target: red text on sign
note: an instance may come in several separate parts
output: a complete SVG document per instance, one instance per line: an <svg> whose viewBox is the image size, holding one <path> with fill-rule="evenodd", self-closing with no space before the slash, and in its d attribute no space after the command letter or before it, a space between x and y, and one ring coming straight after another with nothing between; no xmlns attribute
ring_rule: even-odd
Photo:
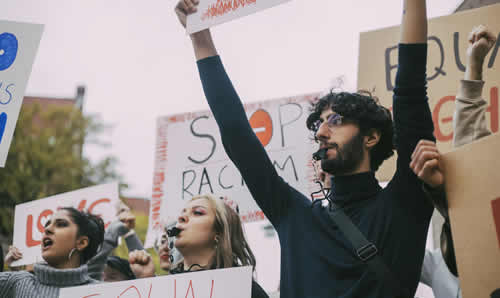
<svg viewBox="0 0 500 298"><path fill-rule="evenodd" d="M41 244L41 240L34 239L33 235L34 223L34 217L32 214L28 214L26 223L27 227L26 236L26 244L27 248L37 246ZM37 216L36 223L36 227L38 231L42 234L44 233L44 224L43 220L46 219L55 212L51 209L45 209ZM112 201L107 198L102 198L91 203L89 207L87 208L87 212L94 214L93 211L98 205L103 204L108 204ZM88 201L84 199L79 202L77 209L81 211L84 210L87 202ZM104 223L106 228L110 222ZM60 209L61 207L56 208Z"/></svg>
<svg viewBox="0 0 500 298"><path fill-rule="evenodd" d="M435 128L434 134L438 142L447 142L453 140L453 130L446 134L443 130L443 125L451 124L452 120L452 115L442 115L441 111L443 107L447 104L451 104L455 101L455 96L443 96L437 103L434 107L432 114ZM497 87L492 87L490 90L490 103L486 110L486 112L490 113L490 123L491 131L494 133L498 132L499 126L499 93Z"/></svg>

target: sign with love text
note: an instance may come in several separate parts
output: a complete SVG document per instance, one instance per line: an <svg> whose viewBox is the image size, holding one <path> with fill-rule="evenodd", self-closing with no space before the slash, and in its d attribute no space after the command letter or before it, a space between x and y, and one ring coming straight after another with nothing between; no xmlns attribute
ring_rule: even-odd
<svg viewBox="0 0 500 298"><path fill-rule="evenodd" d="M440 150L444 152L449 151L452 147L453 130L452 119L454 108L454 100L458 90L459 82L464 76L466 61L466 51L468 44L468 36L473 27L482 24L486 26L499 37L496 44L485 59L483 76L485 81L483 94L489 105L487 112L487 122L492 132L497 132L499 128L499 109L500 65L499 57L500 39L500 3L482 8L470 10L429 20L428 37L427 91L435 129L434 133ZM391 108L393 92L397 67L397 45L401 34L398 26L369 32L361 33L358 76L358 89L373 90L384 106ZM377 174L380 181L387 181L391 179L395 170L395 156L382 165Z"/></svg>
<svg viewBox="0 0 500 298"><path fill-rule="evenodd" d="M88 297L105 298L136 298L140 297L149 298L174 298L178 297L195 298L251 298L252 270L252 266L241 267L213 270L208 270L196 272L148 278L117 282L96 284L88 286L84 286L65 288L61 288L59 298L84 298Z"/></svg>
<svg viewBox="0 0 500 298"><path fill-rule="evenodd" d="M157 139L155 157L155 164L148 234L144 245L149 248L161 234L164 226L177 218L188 199L197 195L210 193L219 196L224 196L238 205L242 221L246 222L264 219L264 215L255 202L236 167L228 157L223 147L218 127L212 115L209 111L162 117L157 120ZM318 94L305 95L266 101L245 105L247 116L254 131L265 148L279 175L288 183L307 196L320 188L313 181L316 177L312 164L312 154L317 148L311 133L306 128L306 119L309 114L310 102L317 98Z"/></svg>
<svg viewBox="0 0 500 298"><path fill-rule="evenodd" d="M200 0L196 13L188 15L186 28L188 34L194 33L211 27L223 23L275 6L289 1L291 0Z"/></svg>
<svg viewBox="0 0 500 298"><path fill-rule="evenodd" d="M38 48L43 30L43 25L12 22L4 21L0 21L0 167L4 167L21 107L27 84Z"/></svg>
<svg viewBox="0 0 500 298"><path fill-rule="evenodd" d="M116 209L119 203L118 183L110 183L81 189L17 205L15 209L13 245L19 249L23 255L23 258L11 264L11 266L20 266L42 261L41 254L41 240L43 236L45 224L52 214L62 207L73 207L79 210L83 210L96 215L101 216L106 226L107 227L112 220L116 219Z"/></svg>

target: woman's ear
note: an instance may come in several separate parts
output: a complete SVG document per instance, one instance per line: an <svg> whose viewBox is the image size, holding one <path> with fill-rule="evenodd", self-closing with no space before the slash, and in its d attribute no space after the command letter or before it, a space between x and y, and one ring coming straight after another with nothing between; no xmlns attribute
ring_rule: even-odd
<svg viewBox="0 0 500 298"><path fill-rule="evenodd" d="M375 129L371 129L368 134L364 137L364 143L367 149L370 150L376 145L377 145L380 140L381 135L380 131Z"/></svg>
<svg viewBox="0 0 500 298"><path fill-rule="evenodd" d="M82 252L89 244L89 240L88 236L81 236L77 238L76 249L80 252Z"/></svg>

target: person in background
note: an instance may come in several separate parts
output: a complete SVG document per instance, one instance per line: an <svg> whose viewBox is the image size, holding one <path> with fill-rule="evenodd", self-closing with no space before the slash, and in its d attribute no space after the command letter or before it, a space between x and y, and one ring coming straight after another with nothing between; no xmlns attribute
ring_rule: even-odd
<svg viewBox="0 0 500 298"><path fill-rule="evenodd" d="M176 274L205 270L243 266L251 266L255 268L256 260L245 238L240 218L237 212L230 207L223 200L210 195L203 195L192 198L186 205L178 219L176 227L180 232L176 237L175 246L183 256L182 260L170 269L170 274ZM138 278L154 276L154 266L151 256L144 251L134 251L129 254L129 261L134 272ZM268 294L253 280L252 285L252 298L267 298ZM164 263L166 268L167 262Z"/></svg>
<svg viewBox="0 0 500 298"><path fill-rule="evenodd" d="M0 297L9 298L27 298L35 297L58 298L60 288L65 287L93 284L99 282L89 277L87 262L97 254L98 248L102 243L104 238L104 224L101 218L82 212L74 208L66 207L57 211L46 224L41 246L42 256L46 263L38 263L34 265L34 274L24 271L0 273Z"/></svg>
<svg viewBox="0 0 500 298"><path fill-rule="evenodd" d="M458 93L455 102L455 110L453 120L454 133L453 144L455 148L469 143L491 134L486 125L486 113L487 103L482 96L482 90L484 85L483 76L483 66L485 58L496 42L496 36L483 25L473 28L469 36L469 45L466 52L467 58L466 68L464 79L460 81ZM421 282L431 287L436 298L462 297L458 274L446 196L442 188L437 191L428 194L437 209L444 219L440 240L441 244L439 249L426 251L421 274Z"/></svg>
<svg viewBox="0 0 500 298"><path fill-rule="evenodd" d="M128 260L121 258L117 256L108 256L106 261L106 265L103 272L103 281L107 282L111 282L137 279L132 271Z"/></svg>
<svg viewBox="0 0 500 298"><path fill-rule="evenodd" d="M169 272L171 268L173 259L171 256L171 248L168 246L170 245L168 240L167 231L161 235L159 246L156 249L157 253L159 257L159 262L160 268L164 271Z"/></svg>
<svg viewBox="0 0 500 298"><path fill-rule="evenodd" d="M129 262L123 259L119 261L115 258L109 259L112 252L118 245L118 239L123 236L124 239L129 252L137 250L144 250L143 245L135 232L136 218L132 213L129 207L122 203L120 203L117 212L118 219L112 222L105 231L104 241L99 251L95 257L90 260L88 264L89 268L89 273L92 278L105 281L117 281L117 277L127 277L128 280L131 277L130 272L124 262ZM110 261L112 265L118 265L114 267L109 267ZM119 269L123 269L123 271L116 271Z"/></svg>

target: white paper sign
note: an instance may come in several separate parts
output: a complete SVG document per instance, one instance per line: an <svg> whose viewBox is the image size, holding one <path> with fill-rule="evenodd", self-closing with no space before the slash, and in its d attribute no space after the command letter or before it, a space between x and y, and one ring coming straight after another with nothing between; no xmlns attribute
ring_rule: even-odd
<svg viewBox="0 0 500 298"><path fill-rule="evenodd" d="M197 12L188 16L186 29L188 34L194 33L211 27L223 23L275 6L289 1L291 0L200 0L198 7Z"/></svg>
<svg viewBox="0 0 500 298"><path fill-rule="evenodd" d="M152 278L146 278L127 281L97 284L88 286L84 286L65 288L61 288L59 298L84 298L88 297L107 298L137 298L141 297L148 298L174 298L178 297L195 298L251 298L252 266L246 267L240 267L224 269L202 271L190 273L163 276Z"/></svg>
<svg viewBox="0 0 500 298"><path fill-rule="evenodd" d="M53 196L17 205L15 209L14 230L13 245L19 249L23 255L23 258L15 262L10 266L18 266L36 263L42 260L40 246L45 224L52 214L62 207L73 207L78 209L87 211L95 215L101 216L106 226L116 218L116 211L119 202L118 183L111 183L90 187Z"/></svg>
<svg viewBox="0 0 500 298"><path fill-rule="evenodd" d="M37 52L43 30L44 25L0 21L0 167L4 167L20 110L28 80L30 75L35 56Z"/></svg>
<svg viewBox="0 0 500 298"><path fill-rule="evenodd" d="M229 159L222 144L218 127L211 113L207 111L163 117L157 120L157 140L155 156L155 165L149 225L145 246L150 247L161 234L165 225L176 220L188 199L196 195L210 193L220 196L224 196L238 204L242 221L247 222L265 219L264 215L255 202L235 165ZM318 94L307 95L266 101L245 106L248 118L257 136L266 149L280 176L292 186L307 196L320 188L313 182L316 176L312 164L312 153L317 150L317 146L313 141L312 135L306 128L306 119L309 114L310 102L316 98Z"/></svg>

